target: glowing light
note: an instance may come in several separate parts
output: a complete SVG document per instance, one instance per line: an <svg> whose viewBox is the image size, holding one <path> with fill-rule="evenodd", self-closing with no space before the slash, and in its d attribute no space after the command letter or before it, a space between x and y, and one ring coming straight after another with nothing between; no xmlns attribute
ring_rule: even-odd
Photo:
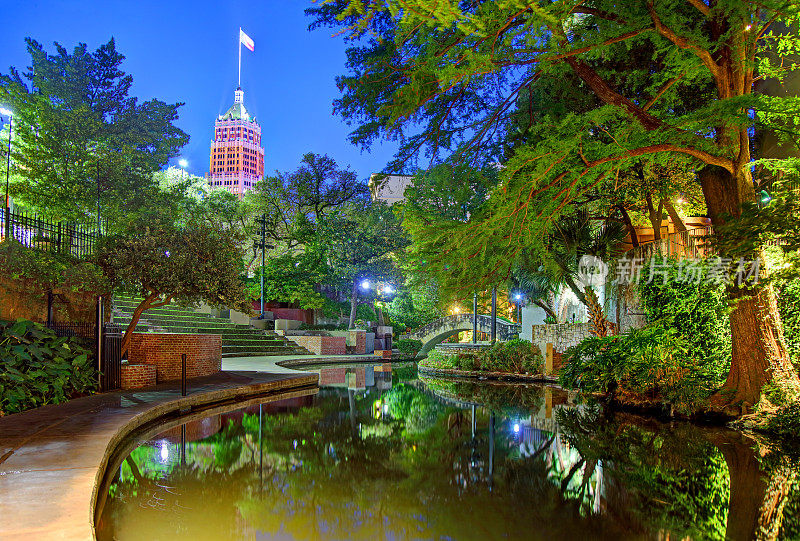
<svg viewBox="0 0 800 541"><path fill-rule="evenodd" d="M169 449L168 445L166 441L162 441L161 443L160 452L160 457L162 462L167 462L169 458Z"/></svg>
<svg viewBox="0 0 800 541"><path fill-rule="evenodd" d="M747 31L751 30L752 26L753 25L748 24L747 26L746 24L745 30Z"/></svg>
<svg viewBox="0 0 800 541"><path fill-rule="evenodd" d="M522 299L522 294L518 293L516 295L515 293L514 299L518 301Z"/></svg>
<svg viewBox="0 0 800 541"><path fill-rule="evenodd" d="M515 423L513 427L513 431L516 433L519 433L520 429L520 425L516 423Z"/></svg>
<svg viewBox="0 0 800 541"><path fill-rule="evenodd" d="M185 159L180 159L178 163L179 163L180 167L185 168L188 166L188 161Z"/></svg>
<svg viewBox="0 0 800 541"><path fill-rule="evenodd" d="M368 280L364 280L363 282L362 280L361 287L363 289L369 289L370 287L370 283Z"/></svg>
<svg viewBox="0 0 800 541"><path fill-rule="evenodd" d="M392 294L394 291L393 287L390 285L386 285L383 290L385 294Z"/></svg>
<svg viewBox="0 0 800 541"><path fill-rule="evenodd" d="M686 202L685 199L681 198L678 198L676 202L679 204L684 204Z"/></svg>
<svg viewBox="0 0 800 541"><path fill-rule="evenodd" d="M456 314L460 313L460 308L456 306L452 310L453 313Z"/></svg>

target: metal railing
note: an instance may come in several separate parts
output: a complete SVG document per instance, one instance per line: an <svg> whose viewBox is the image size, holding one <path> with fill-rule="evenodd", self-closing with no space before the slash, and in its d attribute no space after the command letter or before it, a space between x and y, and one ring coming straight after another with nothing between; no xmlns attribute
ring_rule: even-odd
<svg viewBox="0 0 800 541"><path fill-rule="evenodd" d="M44 251L48 251L71 255L80 258L86 258L93 254L98 240L107 234L108 225L106 221L100 222L100 227L49 221L29 212L0 208L0 240L11 238L28 247Z"/></svg>
<svg viewBox="0 0 800 541"><path fill-rule="evenodd" d="M124 330L121 326L115 325L104 325L103 332L103 358L101 362L101 389L105 391L115 389L121 388L121 364L122 356L121 347Z"/></svg>
<svg viewBox="0 0 800 541"><path fill-rule="evenodd" d="M639 258L646 260L655 255L666 257L673 257L677 259L688 258L703 258L713 254L711 239L713 232L713 226L704 226L669 234L664 238L643 243L627 252L626 257L631 258Z"/></svg>
<svg viewBox="0 0 800 541"><path fill-rule="evenodd" d="M101 354L102 358L98 364L100 371L99 379L101 391L108 391L121 388L121 346L124 329L117 325L105 324L102 331L103 345ZM45 325L60 337L76 337L84 339L97 357L97 337L98 327L96 322L67 323L51 322Z"/></svg>

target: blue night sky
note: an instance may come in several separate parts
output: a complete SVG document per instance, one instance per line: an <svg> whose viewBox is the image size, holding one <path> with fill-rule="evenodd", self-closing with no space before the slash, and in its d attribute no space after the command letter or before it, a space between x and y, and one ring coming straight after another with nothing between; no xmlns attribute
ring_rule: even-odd
<svg viewBox="0 0 800 541"><path fill-rule="evenodd" d="M202 176L207 172L214 119L231 105L236 84L238 30L240 26L255 42L255 53L242 47L242 86L245 92L245 105L260 123L265 154L265 173L294 170L304 152L327 153L342 166L350 164L362 180L382 169L391 158L396 147L394 142L375 147L365 154L346 140L351 128L332 112L332 100L340 95L333 79L344 72L345 45L341 37L332 37L331 29L307 30L310 19L302 13L311 0L197 1L156 1L2 0L2 29L0 35L0 72L7 73L9 65L24 69L30 64L23 40L27 35L44 44L50 53L56 40L69 49L83 41L93 50L113 36L118 50L127 57L121 68L134 77L133 95L141 99L157 98L170 103L184 102L177 125L192 137L181 155L189 161L189 171Z"/></svg>

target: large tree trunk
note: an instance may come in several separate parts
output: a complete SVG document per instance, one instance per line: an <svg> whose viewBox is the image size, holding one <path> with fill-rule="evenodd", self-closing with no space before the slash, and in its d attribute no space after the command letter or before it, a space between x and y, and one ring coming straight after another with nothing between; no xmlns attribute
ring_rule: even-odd
<svg viewBox="0 0 800 541"><path fill-rule="evenodd" d="M646 200L649 218L650 219L654 234L654 240L661 240L661 228L663 220L663 200L659 200L657 211L654 207L651 195L648 193L646 196Z"/></svg>
<svg viewBox="0 0 800 541"><path fill-rule="evenodd" d="M630 235L631 239L631 243L634 248L638 247L640 245L637 234L636 229L633 225L630 216L627 211L627 210L623 205L619 205L618 207L621 213L622 219Z"/></svg>
<svg viewBox="0 0 800 541"><path fill-rule="evenodd" d="M348 325L348 329L355 329L355 323L356 313L358 301L358 279L354 278L351 294L351 306Z"/></svg>
<svg viewBox="0 0 800 541"><path fill-rule="evenodd" d="M773 383L795 389L800 388L800 383L789 358L773 288L768 285L761 285L748 289L732 283L728 287L728 295L735 304L730 316L732 347L732 358L730 371L723 387L712 399L713 406L736 406L743 411L759 402L764 383ZM755 200L755 193L746 170L739 179L723 168L712 166L707 166L698 172L712 224L717 228L723 225L727 217L740 217L742 202ZM753 254L754 259L761 254Z"/></svg>
<svg viewBox="0 0 800 541"><path fill-rule="evenodd" d="M730 484L728 511L725 539L748 541L753 539L771 541L777 539L783 520L783 511L788 499L789 490L797 477L796 469L785 456L778 459L776 464L765 467L765 463L754 449L756 442L746 435L731 431L710 430L706 434L706 438L720 450L728 467Z"/></svg>
<svg viewBox="0 0 800 541"><path fill-rule="evenodd" d="M378 322L377 320L377 325L381 326L385 326L385 320L383 312L381 307L377 301L376 301L374 305L374 308L377 316Z"/></svg>

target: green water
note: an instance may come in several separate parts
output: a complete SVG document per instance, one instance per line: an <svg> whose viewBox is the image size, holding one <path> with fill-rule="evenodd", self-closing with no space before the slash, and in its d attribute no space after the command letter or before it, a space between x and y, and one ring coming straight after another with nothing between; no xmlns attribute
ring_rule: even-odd
<svg viewBox="0 0 800 541"><path fill-rule="evenodd" d="M540 385L516 385L417 379L411 366L357 366L320 369L322 386L318 395L262 404L198 419L145 440L123 461L112 480L97 525L99 539L260 539L753 539L757 534L795 540L800 532L800 493L796 484L798 460L735 432L680 423L665 424L624 414L608 415L574 395Z"/></svg>

